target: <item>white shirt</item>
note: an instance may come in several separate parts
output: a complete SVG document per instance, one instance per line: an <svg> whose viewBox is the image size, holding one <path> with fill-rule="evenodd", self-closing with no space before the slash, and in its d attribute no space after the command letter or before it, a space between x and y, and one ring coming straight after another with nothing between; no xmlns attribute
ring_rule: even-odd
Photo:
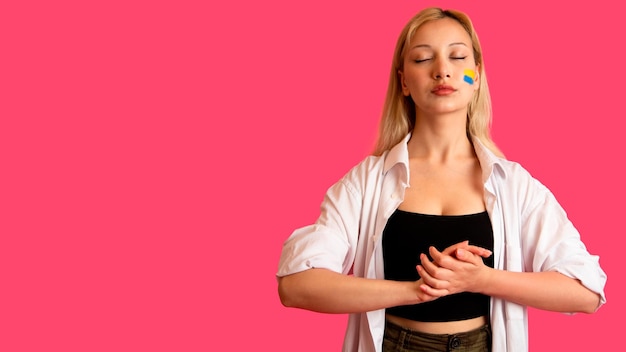
<svg viewBox="0 0 626 352"><path fill-rule="evenodd" d="M409 186L409 162L407 145L410 133L398 144L381 156L369 156L353 168L339 181L329 189L322 203L320 216L314 224L295 230L284 244L277 273L279 277L313 268L322 268L359 277L384 279L382 248L382 234L388 219L403 201L405 189ZM492 223L494 238L494 268L517 272L555 271L579 280L583 285L601 296L600 306L607 301L603 291L607 277L599 265L599 257L589 254L578 233L551 192L518 164L496 156L474 138L474 146L481 166L485 204ZM491 305L492 351L512 352L528 350L527 307L492 297ZM350 315L342 351L381 352L385 321L385 309Z"/></svg>

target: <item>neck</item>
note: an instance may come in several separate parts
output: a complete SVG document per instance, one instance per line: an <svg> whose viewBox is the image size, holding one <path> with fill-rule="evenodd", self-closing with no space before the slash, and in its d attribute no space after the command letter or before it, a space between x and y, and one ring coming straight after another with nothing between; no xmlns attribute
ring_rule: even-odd
<svg viewBox="0 0 626 352"><path fill-rule="evenodd" d="M437 116L437 118L423 118L417 117L415 126L412 133L411 139L408 144L409 156L413 158L423 158L435 162L445 162L454 158L462 158L474 156L474 149L467 135L466 128L466 116Z"/></svg>

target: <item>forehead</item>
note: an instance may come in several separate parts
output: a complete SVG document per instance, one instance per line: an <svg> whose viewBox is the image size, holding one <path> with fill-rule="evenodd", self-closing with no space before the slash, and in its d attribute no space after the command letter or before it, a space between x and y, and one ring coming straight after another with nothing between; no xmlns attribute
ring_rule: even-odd
<svg viewBox="0 0 626 352"><path fill-rule="evenodd" d="M443 45L448 45L452 43L464 43L471 49L472 45L470 36L461 24L457 21L451 18L444 18L442 19L432 20L421 25L414 33L410 41L410 49L419 46L429 46L431 47Z"/></svg>

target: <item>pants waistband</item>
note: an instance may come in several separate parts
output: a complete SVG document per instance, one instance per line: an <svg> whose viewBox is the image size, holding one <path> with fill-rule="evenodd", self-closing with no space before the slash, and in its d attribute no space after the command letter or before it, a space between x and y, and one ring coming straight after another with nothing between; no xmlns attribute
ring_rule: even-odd
<svg viewBox="0 0 626 352"><path fill-rule="evenodd" d="M470 331L452 334L431 334L413 330L400 326L389 321L386 321L385 332L385 338L392 341L406 350L428 347L435 351L477 351L490 350L491 340L491 330L489 324Z"/></svg>

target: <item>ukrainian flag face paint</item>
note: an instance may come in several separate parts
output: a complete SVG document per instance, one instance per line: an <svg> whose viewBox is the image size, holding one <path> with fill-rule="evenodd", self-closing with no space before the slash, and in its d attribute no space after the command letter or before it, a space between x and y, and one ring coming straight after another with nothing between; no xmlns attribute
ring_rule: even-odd
<svg viewBox="0 0 626 352"><path fill-rule="evenodd" d="M469 69L465 69L464 72L464 81L471 85L475 84L474 83L475 77L475 73L473 70Z"/></svg>

